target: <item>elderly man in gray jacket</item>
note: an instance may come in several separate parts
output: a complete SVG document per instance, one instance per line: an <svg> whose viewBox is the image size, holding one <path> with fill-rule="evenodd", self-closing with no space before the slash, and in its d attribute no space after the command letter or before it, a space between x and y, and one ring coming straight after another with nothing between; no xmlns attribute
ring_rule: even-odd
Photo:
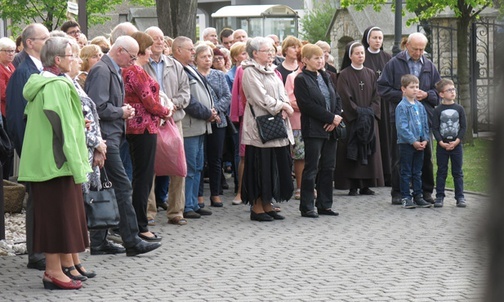
<svg viewBox="0 0 504 302"><path fill-rule="evenodd" d="M149 62L144 68L150 76L159 83L161 89L172 102L176 108L173 117L181 135L183 137L182 120L185 115L184 109L189 105L190 97L189 81L182 65L172 57L168 57L163 54L164 46L164 35L160 28L156 27L149 27L145 32L150 35L154 42L151 48L152 53ZM156 202L158 206L163 206L168 191L169 193L167 203L167 216L169 224L183 225L188 222L183 218L183 214L185 203L185 178L178 176L157 176L155 184Z"/></svg>
<svg viewBox="0 0 504 302"><path fill-rule="evenodd" d="M182 121L184 141L184 147L186 155L187 171L185 194L186 199L184 213L184 218L200 218L201 215L212 215L211 211L199 207L198 202L198 193L201 174L204 162L204 147L205 135L212 133L211 123L219 118L217 112L213 107L213 101L211 96L210 89L204 76L203 76L191 66L194 60L195 50L192 40L186 37L180 36L174 40L172 45L173 57L182 64L189 79L191 97L189 106L185 109L186 115Z"/></svg>

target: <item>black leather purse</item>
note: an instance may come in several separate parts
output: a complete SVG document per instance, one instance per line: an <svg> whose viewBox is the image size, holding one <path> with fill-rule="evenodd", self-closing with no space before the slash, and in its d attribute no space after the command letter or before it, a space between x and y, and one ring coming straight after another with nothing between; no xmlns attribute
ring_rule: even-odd
<svg viewBox="0 0 504 302"><path fill-rule="evenodd" d="M114 189L112 188L112 184L108 179L105 168L102 168L101 172L102 180L102 190L91 190L86 194L84 196L85 208L86 212L88 229L105 229L117 227L119 225L120 217L119 211Z"/></svg>
<svg viewBox="0 0 504 302"><path fill-rule="evenodd" d="M253 117L255 118L258 130L262 143L265 143L272 140L278 139L287 138L287 131L285 123L282 117L281 113L274 115L269 114L256 117L255 113L251 105L249 104Z"/></svg>

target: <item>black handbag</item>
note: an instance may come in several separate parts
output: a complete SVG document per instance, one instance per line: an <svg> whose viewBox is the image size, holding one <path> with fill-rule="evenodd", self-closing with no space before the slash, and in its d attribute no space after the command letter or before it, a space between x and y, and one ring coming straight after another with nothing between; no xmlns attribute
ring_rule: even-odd
<svg viewBox="0 0 504 302"><path fill-rule="evenodd" d="M3 126L3 125L0 124L0 160L3 164L9 158L13 155L14 148L12 143Z"/></svg>
<svg viewBox="0 0 504 302"><path fill-rule="evenodd" d="M255 118L258 130L262 143L265 143L272 140L286 138L288 137L287 132L286 126L281 114L273 115L269 114L256 117L253 109L251 105L249 104L253 117Z"/></svg>
<svg viewBox="0 0 504 302"><path fill-rule="evenodd" d="M347 129L345 124L342 120L336 128L336 137L339 139L345 140L347 137Z"/></svg>
<svg viewBox="0 0 504 302"><path fill-rule="evenodd" d="M86 194L84 198L88 229L105 229L117 227L119 225L120 217L119 211L114 189L112 188L112 184L108 179L105 168L102 168L102 190L91 190Z"/></svg>

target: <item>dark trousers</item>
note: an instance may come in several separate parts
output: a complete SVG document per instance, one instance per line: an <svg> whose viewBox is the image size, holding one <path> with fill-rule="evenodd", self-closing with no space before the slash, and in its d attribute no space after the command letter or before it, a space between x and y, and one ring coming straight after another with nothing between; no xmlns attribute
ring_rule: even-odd
<svg viewBox="0 0 504 302"><path fill-rule="evenodd" d="M448 163L451 159L451 165L452 175L454 180L455 192L455 199L458 200L464 198L463 187L463 172L462 168L463 162L463 150L462 145L458 144L453 150L449 151L445 149L438 145L436 150L437 168L438 166L436 181L436 197L445 197L445 185L448 172Z"/></svg>
<svg viewBox="0 0 504 302"><path fill-rule="evenodd" d="M132 186L133 190L132 197L132 203L135 211L138 224L139 232L148 232L148 228L147 209L148 199L152 186L154 174L154 165L157 140L157 134L151 134L146 131L144 134L135 134L127 135L129 146L133 170L133 177Z"/></svg>
<svg viewBox="0 0 504 302"><path fill-rule="evenodd" d="M424 159L424 150L416 150L412 145L408 144L398 144L398 147L400 155L400 182L401 198L411 198L412 196L410 193L410 181L413 187L413 196L422 195L422 167Z"/></svg>
<svg viewBox="0 0 504 302"><path fill-rule="evenodd" d="M28 197L27 201L25 221L26 225L26 241L28 256L28 262L37 262L45 258L44 253L33 253L34 227L34 208L33 199L31 191L31 187L30 183L23 183L26 187L26 191L28 192Z"/></svg>
<svg viewBox="0 0 504 302"><path fill-rule="evenodd" d="M391 172L391 197L401 197L400 180L400 158L397 141L397 131L395 122L391 122L390 137L390 142ZM432 158L432 146L430 140L424 150L424 157L422 167L422 188L423 192L432 193L434 189L434 176Z"/></svg>
<svg viewBox="0 0 504 302"><path fill-rule="evenodd" d="M337 141L320 138L303 138L305 145L305 164L302 175L300 204L299 208L301 212L305 212L314 210L314 189L317 188L317 194L316 207L325 210L331 208L333 203L332 192L333 173L335 168L336 159L335 154L336 153Z"/></svg>
<svg viewBox="0 0 504 302"><path fill-rule="evenodd" d="M138 226L135 211L132 204L132 188L131 183L125 171L120 155L119 148L115 147L109 146L107 150L107 158L105 162L105 167L108 177L111 182L115 192L120 215L119 231L125 247L133 247L142 240L138 237ZM100 230L98 231L90 231L91 242L91 246L99 246L106 240L107 230Z"/></svg>
<svg viewBox="0 0 504 302"><path fill-rule="evenodd" d="M167 202L168 196L168 190L170 181L170 177L168 176L156 176L155 179L155 191L156 203L158 204L162 203Z"/></svg>
<svg viewBox="0 0 504 302"><path fill-rule="evenodd" d="M206 140L206 157L208 165L208 172L210 188L211 196L218 196L221 190L222 159L223 154L224 142L226 135L226 128L217 128L216 124L212 124L212 134L207 135Z"/></svg>

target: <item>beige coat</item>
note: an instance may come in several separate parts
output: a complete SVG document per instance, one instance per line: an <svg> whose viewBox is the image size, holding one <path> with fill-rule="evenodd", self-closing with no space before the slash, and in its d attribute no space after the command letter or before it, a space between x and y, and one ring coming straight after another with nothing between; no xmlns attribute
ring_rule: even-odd
<svg viewBox="0 0 504 302"><path fill-rule="evenodd" d="M272 69L266 70L253 60L248 60L241 63L244 70L242 81L242 87L247 103L245 107L242 131L242 144L251 145L262 148L280 147L295 143L289 119L285 119L287 128L288 138L273 140L263 144L259 136L255 120L248 105L252 105L255 115L258 116L269 114L275 115L282 111L283 102L289 102L282 81Z"/></svg>

